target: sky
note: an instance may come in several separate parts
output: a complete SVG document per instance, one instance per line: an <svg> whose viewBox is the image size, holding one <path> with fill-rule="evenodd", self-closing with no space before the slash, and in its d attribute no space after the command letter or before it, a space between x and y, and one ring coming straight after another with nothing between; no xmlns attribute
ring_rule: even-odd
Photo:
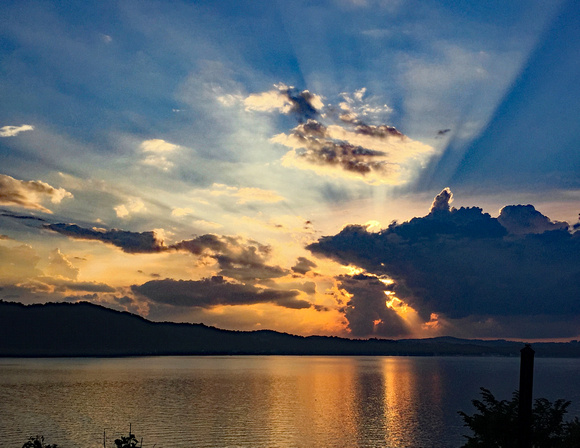
<svg viewBox="0 0 580 448"><path fill-rule="evenodd" d="M580 4L573 1L420 1L408 0L234 1L4 1L0 5L0 299L25 303L86 301L138 314L155 321L191 322L238 330L268 329L303 335L333 335L357 338L421 338L443 336L537 340L568 340L580 338L580 86Z"/></svg>

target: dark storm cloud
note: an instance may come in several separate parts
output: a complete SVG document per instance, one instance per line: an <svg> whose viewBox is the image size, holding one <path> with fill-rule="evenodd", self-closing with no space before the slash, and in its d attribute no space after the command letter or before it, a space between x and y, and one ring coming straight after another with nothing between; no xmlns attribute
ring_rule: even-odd
<svg viewBox="0 0 580 448"><path fill-rule="evenodd" d="M497 220L512 234L519 234L542 233L549 230L568 229L568 223L564 222L552 221L547 217L538 212L531 204L526 205L514 205L503 207Z"/></svg>
<svg viewBox="0 0 580 448"><path fill-rule="evenodd" d="M132 290L136 293L140 294L155 302L174 306L187 307L210 308L221 305L245 305L261 303L269 303L288 308L296 309L311 308L311 303L297 298L299 292L295 290L280 290L256 287L252 285L247 285L229 282L221 276L216 276L197 281L174 280L170 279L149 281L141 285L133 285Z"/></svg>
<svg viewBox="0 0 580 448"><path fill-rule="evenodd" d="M580 315L570 315L555 314L549 315L503 316L471 316L453 321L453 327L456 331L454 335L458 337L474 338L472 337L497 339L499 337L517 339L548 339L557 337L570 339L577 338L580 325Z"/></svg>
<svg viewBox="0 0 580 448"><path fill-rule="evenodd" d="M362 274L353 276L338 276L339 286L352 295L344 308L344 313L352 336L363 337L379 336L384 337L401 337L410 334L408 327L395 310L386 306L388 287L376 277Z"/></svg>
<svg viewBox="0 0 580 448"><path fill-rule="evenodd" d="M299 257L297 260L296 265L291 268L295 273L304 274L305 274L313 268L318 267L315 263L308 259L304 257Z"/></svg>
<svg viewBox="0 0 580 448"><path fill-rule="evenodd" d="M324 237L308 247L313 253L328 256L342 263L359 266L376 275L387 275L395 281L394 290L398 297L410 304L428 321L431 312L442 313L453 320L473 316L515 316L556 315L573 317L580 315L580 232L571 233L562 228L537 234L538 225L530 225L530 216L535 217L532 222L549 222L549 218L536 215L532 209L522 205L506 211L503 221L508 222L506 229L499 220L475 207L457 209L448 207L451 193L444 189L435 200L430 214L400 224L394 223L379 233L370 233L364 226L348 225L338 235ZM523 228L529 228L529 233L520 233ZM516 235L507 231L517 229Z"/></svg>
<svg viewBox="0 0 580 448"><path fill-rule="evenodd" d="M120 248L125 252L130 253L154 253L166 250L162 242L157 239L155 232L151 231L143 232L133 232L116 229L107 230L101 229L87 229L74 224L57 223L45 225L45 228L72 238L90 240L95 240L110 244Z"/></svg>

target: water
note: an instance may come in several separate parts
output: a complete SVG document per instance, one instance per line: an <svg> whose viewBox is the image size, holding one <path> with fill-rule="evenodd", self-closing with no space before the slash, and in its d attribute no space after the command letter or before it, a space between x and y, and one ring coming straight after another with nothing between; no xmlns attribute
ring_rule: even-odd
<svg viewBox="0 0 580 448"><path fill-rule="evenodd" d="M0 359L0 446L20 448L29 435L43 434L47 443L56 443L61 447L102 448L104 430L108 447L114 447L114 438L128 434L130 422L135 434L144 441L143 446L161 448L200 447L459 447L463 442L464 427L457 411L475 412L469 400L479 397L479 386L489 387L499 399L509 398L518 385L519 358L411 357L274 357L164 357L101 359ZM569 416L580 415L580 384L576 381L580 366L580 359L536 359L534 394L550 399L563 398L573 401Z"/></svg>

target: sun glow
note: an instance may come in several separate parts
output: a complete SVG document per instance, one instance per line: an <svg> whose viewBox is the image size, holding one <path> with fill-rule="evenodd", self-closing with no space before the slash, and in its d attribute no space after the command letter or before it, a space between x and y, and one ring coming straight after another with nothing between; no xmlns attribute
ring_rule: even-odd
<svg viewBox="0 0 580 448"><path fill-rule="evenodd" d="M379 282L380 281L387 286L394 284L394 280L393 280L389 278L379 278ZM389 294L393 294L392 291L387 291L384 293Z"/></svg>
<svg viewBox="0 0 580 448"><path fill-rule="evenodd" d="M347 275L352 276L359 275L365 272L365 270L361 268L354 266L347 266L345 267L347 270Z"/></svg>
<svg viewBox="0 0 580 448"><path fill-rule="evenodd" d="M428 322L426 322L422 319L417 311L409 304L395 296L395 293L390 291L385 291L385 295L387 296L386 307L391 309L396 312L399 317L405 321L415 337L429 337L433 336L433 333L438 333L441 329L438 314L432 313Z"/></svg>
<svg viewBox="0 0 580 448"><path fill-rule="evenodd" d="M403 301L393 295L394 293L390 291L385 291L385 293L388 297L391 296L386 302L387 307L392 309L398 313L403 318L409 311L410 307Z"/></svg>

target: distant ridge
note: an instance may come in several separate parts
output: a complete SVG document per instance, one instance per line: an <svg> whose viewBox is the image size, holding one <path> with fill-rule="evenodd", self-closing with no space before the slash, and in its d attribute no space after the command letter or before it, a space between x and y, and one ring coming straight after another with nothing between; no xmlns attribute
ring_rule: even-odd
<svg viewBox="0 0 580 448"><path fill-rule="evenodd" d="M157 323L127 312L120 312L87 302L73 303L53 303L28 305L0 300L0 357L97 357L171 355L384 355L407 356L517 356L524 343L501 340L492 341L460 339L451 337L443 337L428 339L386 340L378 339L363 340L321 336L302 337L268 330L250 331L235 331L223 330L199 324ZM563 343L540 343L532 344L537 356L552 357L580 357L580 342Z"/></svg>

